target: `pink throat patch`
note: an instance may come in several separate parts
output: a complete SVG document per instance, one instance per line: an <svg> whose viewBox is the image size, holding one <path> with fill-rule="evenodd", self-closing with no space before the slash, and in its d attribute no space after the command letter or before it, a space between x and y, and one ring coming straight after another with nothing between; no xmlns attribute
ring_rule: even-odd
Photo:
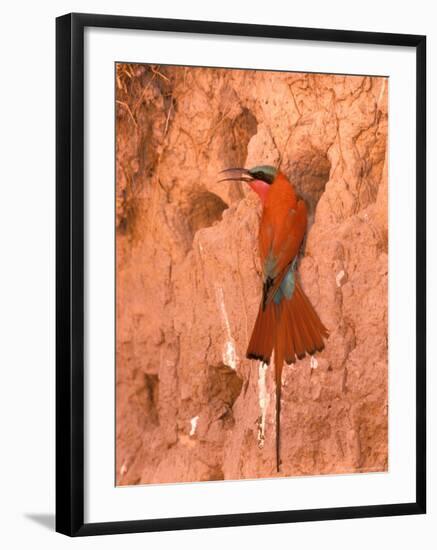
<svg viewBox="0 0 437 550"><path fill-rule="evenodd" d="M265 204L270 187L270 185L265 182L264 181L256 179L250 182L249 181L249 186L257 193L260 198L263 205Z"/></svg>

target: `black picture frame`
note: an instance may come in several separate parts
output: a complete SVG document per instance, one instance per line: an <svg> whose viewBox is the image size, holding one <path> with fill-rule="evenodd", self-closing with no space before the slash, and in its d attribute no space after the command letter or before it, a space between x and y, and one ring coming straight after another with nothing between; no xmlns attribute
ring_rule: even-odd
<svg viewBox="0 0 437 550"><path fill-rule="evenodd" d="M56 348L56 531L71 536L78 536L249 525L417 514L426 513L426 232L426 36L229 23L87 14L68 14L56 19L56 230ZM413 47L416 52L416 326L416 498L414 502L334 508L155 519L94 523L84 523L84 31L85 27L97 27L256 37Z"/></svg>

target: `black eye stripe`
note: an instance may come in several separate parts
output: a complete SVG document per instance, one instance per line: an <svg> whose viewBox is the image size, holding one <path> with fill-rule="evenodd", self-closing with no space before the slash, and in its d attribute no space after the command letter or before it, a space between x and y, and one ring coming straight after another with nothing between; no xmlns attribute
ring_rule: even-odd
<svg viewBox="0 0 437 550"><path fill-rule="evenodd" d="M264 169L263 165L258 167L255 167L251 170L248 171L249 175L253 178L261 180L268 184L272 184L274 180L276 171L273 167L267 166Z"/></svg>
<svg viewBox="0 0 437 550"><path fill-rule="evenodd" d="M273 178L268 174L264 172L260 171L259 171L252 175L257 179L259 179L269 184L271 184L273 180Z"/></svg>

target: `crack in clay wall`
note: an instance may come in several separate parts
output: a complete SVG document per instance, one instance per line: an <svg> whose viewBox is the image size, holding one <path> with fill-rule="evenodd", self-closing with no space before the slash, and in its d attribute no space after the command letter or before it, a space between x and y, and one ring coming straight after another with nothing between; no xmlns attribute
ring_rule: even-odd
<svg viewBox="0 0 437 550"><path fill-rule="evenodd" d="M267 389L266 378L268 365L262 362L259 362L258 371L258 396L259 400L260 416L258 430L258 444L259 448L263 448L265 440L265 434L267 414L268 409L270 402L270 396Z"/></svg>
<svg viewBox="0 0 437 550"><path fill-rule="evenodd" d="M231 333L230 325L224 299L223 289L220 287L216 287L217 302L219 306L220 313L225 330L226 339L223 348L223 354L222 356L224 364L235 370L238 364L238 357L236 352L235 343Z"/></svg>

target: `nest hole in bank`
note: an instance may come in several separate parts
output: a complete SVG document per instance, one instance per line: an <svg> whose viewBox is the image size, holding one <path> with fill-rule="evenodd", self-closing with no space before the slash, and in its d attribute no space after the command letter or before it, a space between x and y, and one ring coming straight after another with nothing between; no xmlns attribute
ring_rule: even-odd
<svg viewBox="0 0 437 550"><path fill-rule="evenodd" d="M191 195L186 213L187 222L192 236L200 229L210 227L217 221L221 220L223 212L228 208L228 204L221 199L218 195L209 191L203 190L195 192Z"/></svg>

